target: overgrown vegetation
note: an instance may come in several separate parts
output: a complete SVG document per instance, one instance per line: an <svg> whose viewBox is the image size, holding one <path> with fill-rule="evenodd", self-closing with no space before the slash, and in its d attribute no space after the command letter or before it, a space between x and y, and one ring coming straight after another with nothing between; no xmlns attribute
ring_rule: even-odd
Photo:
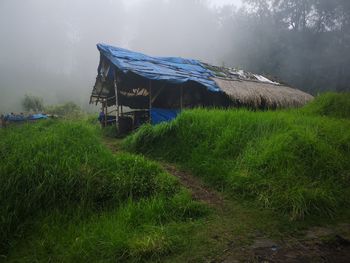
<svg viewBox="0 0 350 263"><path fill-rule="evenodd" d="M224 207L207 216L208 207L192 200L188 191L181 187L177 179L164 172L157 164L138 155L124 153L112 154L101 142L103 134L94 116L85 121L51 120L0 129L0 259L9 262L162 262L167 260L177 262L189 261L198 262L216 256L234 241L235 247L250 245L254 240L255 232L277 237L297 232L306 226L331 222L327 218L348 219L350 215L339 212L349 210L350 184L350 122L347 115L349 94L325 94L302 109L295 110L256 112L245 110L207 110L201 109L185 111L173 122L156 126L145 126L124 141L126 149L177 163L201 177L208 183L232 197L224 202ZM291 223L290 219L306 219Z"/></svg>
<svg viewBox="0 0 350 263"><path fill-rule="evenodd" d="M36 96L28 95L26 94L22 100L21 102L22 106L23 109L28 112L44 112L47 114L56 115L59 117L63 117L67 119L74 119L81 118L85 115L83 111L80 106L75 103L70 101L60 104L46 105L44 102L43 98Z"/></svg>
<svg viewBox="0 0 350 263"><path fill-rule="evenodd" d="M124 147L129 150L176 162L189 169L215 187L243 200L255 200L261 206L273 209L287 215L292 219L300 219L314 215L325 215L332 216L341 210L349 208L350 186L350 124L348 120L323 117L317 114L346 117L349 104L349 94L329 94L319 98L302 110L255 112L244 110L211 110L199 109L184 112L173 122L156 126L144 126L136 133L125 140Z"/></svg>
<svg viewBox="0 0 350 263"><path fill-rule="evenodd" d="M317 97L314 101L310 103L302 109L302 112L319 115L337 118L341 118L350 119L350 93L327 93Z"/></svg>
<svg viewBox="0 0 350 263"><path fill-rule="evenodd" d="M191 200L190 195L180 187L176 179L166 173L156 164L134 155L122 154L115 156L100 143L99 129L87 123L51 120L35 124L2 129L0 138L0 251L8 261L23 262L52 261L56 262L130 261L158 258L177 250L186 242L186 234L180 236L182 229L191 230L191 220L202 215L206 210L203 206Z"/></svg>
<svg viewBox="0 0 350 263"><path fill-rule="evenodd" d="M38 112L43 111L44 107L43 99L39 97L26 94L22 100L21 103L24 110L29 112L31 111Z"/></svg>
<svg viewBox="0 0 350 263"><path fill-rule="evenodd" d="M66 102L66 103L54 105L49 105L45 107L45 112L49 114L56 115L63 117L72 119L80 117L82 117L83 113L82 109L76 104L73 102Z"/></svg>

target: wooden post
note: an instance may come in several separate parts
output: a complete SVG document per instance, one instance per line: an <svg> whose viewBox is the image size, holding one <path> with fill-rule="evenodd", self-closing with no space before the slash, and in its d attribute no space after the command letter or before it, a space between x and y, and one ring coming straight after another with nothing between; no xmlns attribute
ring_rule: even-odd
<svg viewBox="0 0 350 263"><path fill-rule="evenodd" d="M108 112L107 101L107 97L104 102L104 108L105 114L105 118L104 123L105 121L105 127L107 127L107 118Z"/></svg>
<svg viewBox="0 0 350 263"><path fill-rule="evenodd" d="M182 112L183 106L183 85L181 85L180 90L180 108Z"/></svg>
<svg viewBox="0 0 350 263"><path fill-rule="evenodd" d="M151 111L152 107L152 83L150 79L149 84L149 123L152 123Z"/></svg>
<svg viewBox="0 0 350 263"><path fill-rule="evenodd" d="M116 105L116 127L118 130L119 120L119 109L118 92L118 87L117 78L117 74L115 71L114 82L115 93Z"/></svg>

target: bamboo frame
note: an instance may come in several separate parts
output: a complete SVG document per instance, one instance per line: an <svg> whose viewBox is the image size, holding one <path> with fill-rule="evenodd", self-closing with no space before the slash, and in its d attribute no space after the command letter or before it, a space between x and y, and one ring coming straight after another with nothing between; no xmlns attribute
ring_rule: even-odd
<svg viewBox="0 0 350 263"><path fill-rule="evenodd" d="M104 107L105 117L104 124L105 122L104 126L106 127L107 125L107 121L108 115L107 117L108 113L107 100L106 98L103 103Z"/></svg>
<svg viewBox="0 0 350 263"><path fill-rule="evenodd" d="M116 127L118 130L119 126L119 108L118 91L117 76L117 72L115 72L114 79L115 96L116 102Z"/></svg>
<svg viewBox="0 0 350 263"><path fill-rule="evenodd" d="M152 103L155 101L162 91L164 89L165 85L163 85L154 95L154 97L152 99Z"/></svg>
<svg viewBox="0 0 350 263"><path fill-rule="evenodd" d="M183 107L183 85L181 85L180 90L180 108L182 111Z"/></svg>
<svg viewBox="0 0 350 263"><path fill-rule="evenodd" d="M149 123L152 123L151 111L152 107L152 83L150 79L149 84Z"/></svg>

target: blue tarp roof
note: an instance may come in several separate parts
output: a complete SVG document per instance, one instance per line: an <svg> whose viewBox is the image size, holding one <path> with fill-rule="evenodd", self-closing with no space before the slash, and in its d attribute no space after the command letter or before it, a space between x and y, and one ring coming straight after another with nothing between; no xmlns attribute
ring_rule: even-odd
<svg viewBox="0 0 350 263"><path fill-rule="evenodd" d="M185 59L178 57L152 57L141 53L130 51L125 49L102 44L97 44L97 47L101 54L106 58L121 71L124 73L132 72L145 78L152 80L163 80L175 84L181 84L186 82L193 81L201 84L209 90L213 92L219 92L221 90L211 78L215 76L212 71L203 66L198 60L190 59Z"/></svg>

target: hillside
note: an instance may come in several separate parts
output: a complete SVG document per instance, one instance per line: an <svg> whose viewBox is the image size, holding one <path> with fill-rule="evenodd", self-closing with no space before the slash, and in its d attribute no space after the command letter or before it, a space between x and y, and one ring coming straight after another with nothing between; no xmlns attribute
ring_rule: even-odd
<svg viewBox="0 0 350 263"><path fill-rule="evenodd" d="M349 116L349 94L326 94L300 110L256 112L245 110L210 110L200 109L185 111L173 122L156 126L145 126L133 135L127 138L124 144L126 149L169 161L174 162L191 171L210 185L229 194L234 198L251 201L265 208L270 208L295 220L317 215L332 217L339 212L349 208L350 186L350 121L343 119Z"/></svg>
<svg viewBox="0 0 350 263"><path fill-rule="evenodd" d="M50 120L0 129L0 261L13 262L248 262L346 262L350 255L349 199L350 195L350 125L347 112L349 94L328 94L317 98L303 109L279 111L213 110L198 109L185 111L173 122L154 126L144 126L123 140L113 138L113 128L101 130L94 120Z"/></svg>
<svg viewBox="0 0 350 263"><path fill-rule="evenodd" d="M0 130L0 257L10 262L90 262L141 261L145 259L157 260L157 258L171 254L182 249L188 241L188 237L193 229L193 222L206 213L207 209L198 203L191 200L189 193L180 186L176 178L168 174L156 164L139 156L127 154L114 155L102 144L99 128L85 122L59 121L44 121L44 122L9 128Z"/></svg>
<svg viewBox="0 0 350 263"><path fill-rule="evenodd" d="M316 115L338 118L350 119L350 93L330 93L332 92L316 97L316 99L307 105L302 109L302 112L311 114Z"/></svg>

